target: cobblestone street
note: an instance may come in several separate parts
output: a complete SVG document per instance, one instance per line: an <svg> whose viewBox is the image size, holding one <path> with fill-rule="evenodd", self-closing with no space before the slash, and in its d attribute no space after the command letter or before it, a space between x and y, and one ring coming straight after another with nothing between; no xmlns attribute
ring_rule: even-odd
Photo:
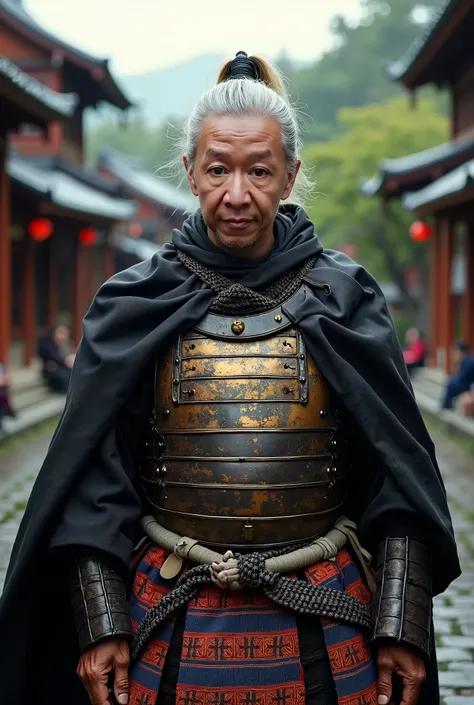
<svg viewBox="0 0 474 705"><path fill-rule="evenodd" d="M445 435L435 435L438 455L450 500L464 574L450 587L446 593L435 600L435 618L440 676L444 705L474 705L474 457ZM39 465L47 450L51 432L46 432L17 442L6 448L0 448L0 590L3 582L12 543L17 531L25 505Z"/></svg>

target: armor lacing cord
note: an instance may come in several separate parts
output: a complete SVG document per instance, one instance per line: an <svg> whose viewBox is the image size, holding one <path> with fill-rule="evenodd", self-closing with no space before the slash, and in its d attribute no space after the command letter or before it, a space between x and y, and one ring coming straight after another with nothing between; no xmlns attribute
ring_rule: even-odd
<svg viewBox="0 0 474 705"><path fill-rule="evenodd" d="M371 608L345 592L331 588L315 585L305 581L285 577L280 573L271 572L265 568L265 561L294 551L296 547L288 547L277 551L238 555L239 579L241 586L253 589L262 589L267 596L275 602L296 612L325 617L339 621L358 625L368 630L372 628ZM201 587L212 583L212 568L208 565L199 565L190 569L179 578L173 591L161 598L159 602L151 608L140 624L135 633L132 645L132 661L138 660L158 626L174 612L186 604L197 595Z"/></svg>
<svg viewBox="0 0 474 705"><path fill-rule="evenodd" d="M186 268L197 276L206 284L217 293L210 306L210 312L233 315L258 313L270 310L281 304L293 295L298 289L308 271L313 268L317 258L309 259L300 269L287 272L275 283L262 292L255 291L234 281L215 271L204 266L181 250L177 249L177 256L179 260ZM313 286L319 286L325 290L329 289L328 285L311 282Z"/></svg>

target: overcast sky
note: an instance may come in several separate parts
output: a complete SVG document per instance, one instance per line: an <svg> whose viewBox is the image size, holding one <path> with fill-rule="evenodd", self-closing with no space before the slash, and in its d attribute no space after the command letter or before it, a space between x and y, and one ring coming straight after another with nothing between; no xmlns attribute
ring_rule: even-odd
<svg viewBox="0 0 474 705"><path fill-rule="evenodd" d="M25 8L44 26L65 40L95 55L111 58L113 69L123 75L141 73L176 63L202 53L224 52L232 56L238 49L273 57L284 49L292 56L305 60L315 58L332 45L327 25L333 14L342 13L353 19L358 17L359 0L164 0L58 0L23 0Z"/></svg>

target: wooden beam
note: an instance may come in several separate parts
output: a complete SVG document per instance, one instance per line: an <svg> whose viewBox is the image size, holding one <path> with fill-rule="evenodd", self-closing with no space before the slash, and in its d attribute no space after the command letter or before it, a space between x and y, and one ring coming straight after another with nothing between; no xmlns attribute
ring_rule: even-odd
<svg viewBox="0 0 474 705"><path fill-rule="evenodd" d="M438 367L437 353L440 343L439 311L440 309L440 243L439 222L437 219L431 243L430 256L429 288L430 294L430 332L429 353L431 366Z"/></svg>
<svg viewBox="0 0 474 705"><path fill-rule="evenodd" d="M466 291L463 296L462 305L463 328L465 340L470 345L470 349L474 351L474 226L471 222L468 227L466 238Z"/></svg>
<svg viewBox="0 0 474 705"><path fill-rule="evenodd" d="M24 241L24 251L22 285L22 326L23 348L23 362L26 366L30 365L34 356L36 349L36 279L35 244L31 237L26 237Z"/></svg>
<svg viewBox="0 0 474 705"><path fill-rule="evenodd" d="M72 342L76 347L79 343L81 338L82 332L83 304L83 290L84 282L83 278L84 272L84 246L80 244L77 234L75 232L75 250L74 267L72 281L72 311L71 332Z"/></svg>
<svg viewBox="0 0 474 705"><path fill-rule="evenodd" d="M439 228L439 299L438 303L439 311L439 338L438 349L441 353L442 359L438 359L438 363L447 373L451 372L450 350L454 340L455 329L454 314L454 300L451 290L452 269L453 255L453 223L448 217L444 217L440 219Z"/></svg>
<svg viewBox="0 0 474 705"><path fill-rule="evenodd" d="M47 309L47 313L46 317L48 327L52 327L56 324L59 311L59 298L58 275L55 248L55 236L53 235L48 242L48 274Z"/></svg>
<svg viewBox="0 0 474 705"><path fill-rule="evenodd" d="M6 171L6 141L0 135L0 361L6 365L8 361L8 353L11 336L11 251L10 228L10 189L9 178Z"/></svg>

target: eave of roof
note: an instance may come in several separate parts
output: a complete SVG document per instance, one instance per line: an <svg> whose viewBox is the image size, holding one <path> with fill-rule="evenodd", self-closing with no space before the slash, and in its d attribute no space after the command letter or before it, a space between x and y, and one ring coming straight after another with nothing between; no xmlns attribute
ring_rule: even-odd
<svg viewBox="0 0 474 705"><path fill-rule="evenodd" d="M413 190L408 177L412 176L417 177L425 170L441 168L446 162L460 160L465 156L474 155L474 135L447 142L424 151L395 159L385 159L380 162L380 173L362 183L361 190L364 195L371 196L379 195L385 191L387 184L391 179L404 178L407 182L407 190Z"/></svg>
<svg viewBox="0 0 474 705"><path fill-rule="evenodd" d="M68 94L61 94L54 91L41 82L25 73L15 64L5 56L0 55L0 81L4 81L14 93L20 101L22 96L27 96L31 103L32 108L38 112L40 117L44 117L50 120L68 118L72 116L78 101L78 96L72 93Z"/></svg>
<svg viewBox="0 0 474 705"><path fill-rule="evenodd" d="M403 205L410 210L415 210L427 206L447 197L457 194L474 185L474 160L469 160L461 166L449 172L426 187L414 193L407 195L402 201Z"/></svg>
<svg viewBox="0 0 474 705"><path fill-rule="evenodd" d="M111 196L90 187L69 175L58 170L41 168L23 159L13 156L8 159L7 170L11 179L28 188L57 206L84 215L88 215L111 220L122 221L129 221L135 213L135 204L129 200Z"/></svg>
<svg viewBox="0 0 474 705"><path fill-rule="evenodd" d="M136 238L120 235L116 235L113 239L114 245L120 250L126 253L134 256L140 261L142 261L150 258L160 250L162 246L144 239L142 238Z"/></svg>
<svg viewBox="0 0 474 705"><path fill-rule="evenodd" d="M388 75L394 80L403 81L422 54L426 50L456 9L464 0L443 0L431 22L429 22L420 37L413 43L402 57L387 68Z"/></svg>
<svg viewBox="0 0 474 705"><path fill-rule="evenodd" d="M62 40L42 27L22 6L7 0L0 0L0 13L3 9L3 18L10 22L15 29L40 42L49 50L53 51L59 49L63 50L71 62L76 64L90 74L95 70L101 69L103 76L100 80L91 79L102 86L104 95L103 100L121 109L129 109L133 104L126 96L113 77L108 67L108 60L94 56L75 47Z"/></svg>
<svg viewBox="0 0 474 705"><path fill-rule="evenodd" d="M163 206L171 210L184 213L196 210L198 206L198 200L190 193L180 190L164 179L154 175L148 171L132 167L112 149L108 148L102 151L99 160L99 165L109 171L133 192L148 200Z"/></svg>

